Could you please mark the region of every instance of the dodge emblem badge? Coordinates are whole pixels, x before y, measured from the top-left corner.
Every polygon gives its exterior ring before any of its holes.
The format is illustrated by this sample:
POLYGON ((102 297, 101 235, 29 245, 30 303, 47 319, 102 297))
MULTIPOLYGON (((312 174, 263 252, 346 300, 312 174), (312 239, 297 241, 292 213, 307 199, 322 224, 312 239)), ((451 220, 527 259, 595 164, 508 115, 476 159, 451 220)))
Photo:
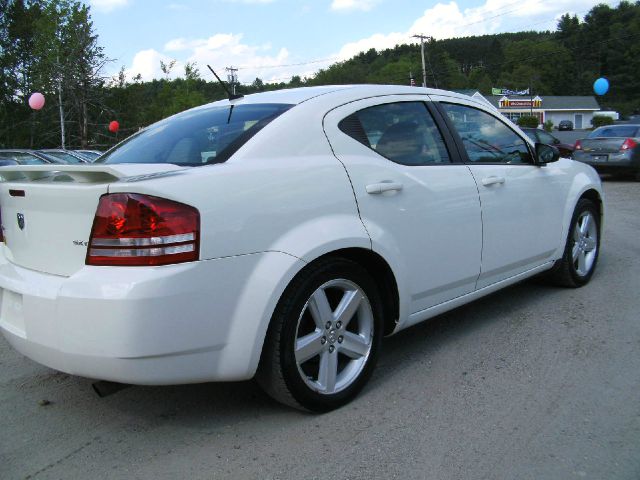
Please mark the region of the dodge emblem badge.
POLYGON ((25 226, 25 219, 23 214, 21 213, 17 213, 17 222, 20 229, 23 230, 25 226))

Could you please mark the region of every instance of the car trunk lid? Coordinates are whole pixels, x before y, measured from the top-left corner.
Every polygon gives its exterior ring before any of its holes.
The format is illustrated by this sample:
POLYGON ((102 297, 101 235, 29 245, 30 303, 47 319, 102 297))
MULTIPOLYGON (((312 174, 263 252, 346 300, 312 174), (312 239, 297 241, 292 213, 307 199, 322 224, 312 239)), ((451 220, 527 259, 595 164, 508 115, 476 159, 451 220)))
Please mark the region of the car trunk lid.
POLYGON ((69 277, 84 266, 88 242, 99 198, 108 192, 110 183, 122 181, 134 181, 166 174, 181 167, 170 165, 121 164, 117 165, 55 165, 4 167, 0 168, 0 211, 5 244, 5 255, 10 262, 29 269, 69 277))
POLYGON ((626 138, 627 137, 600 137, 602 138, 585 139, 580 142, 583 151, 587 153, 612 153, 619 152, 626 138))

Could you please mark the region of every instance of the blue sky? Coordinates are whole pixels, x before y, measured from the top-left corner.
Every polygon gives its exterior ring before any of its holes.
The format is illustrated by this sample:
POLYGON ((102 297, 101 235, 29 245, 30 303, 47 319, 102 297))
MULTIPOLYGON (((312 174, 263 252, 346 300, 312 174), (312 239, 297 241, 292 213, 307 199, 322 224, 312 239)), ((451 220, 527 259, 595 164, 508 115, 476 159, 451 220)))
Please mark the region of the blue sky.
POLYGON ((116 60, 108 67, 107 74, 114 74, 124 65, 129 78, 139 73, 146 80, 161 78, 160 61, 176 61, 171 76, 182 76, 186 62, 196 62, 202 76, 208 78, 207 62, 221 74, 227 66, 239 66, 238 81, 250 83, 258 76, 265 81, 287 80, 293 75, 307 76, 336 61, 347 59, 362 50, 389 48, 399 43, 411 43, 413 34, 420 33, 433 36, 437 39, 511 31, 554 29, 559 15, 568 12, 582 16, 597 3, 617 4, 619 0, 413 0, 141 0, 86 0, 91 7, 95 29, 108 57, 116 60))

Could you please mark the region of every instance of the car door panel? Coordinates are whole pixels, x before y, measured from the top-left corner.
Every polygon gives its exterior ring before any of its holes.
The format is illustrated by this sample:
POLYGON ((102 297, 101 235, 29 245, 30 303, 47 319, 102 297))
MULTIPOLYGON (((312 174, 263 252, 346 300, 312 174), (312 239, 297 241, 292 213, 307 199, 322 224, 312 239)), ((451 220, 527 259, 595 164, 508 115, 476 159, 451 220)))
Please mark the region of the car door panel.
MULTIPOLYGON (((425 101, 425 96, 415 97, 399 96, 364 100, 332 110, 325 118, 325 130, 337 158, 343 162, 351 180, 362 221, 372 240, 372 248, 395 262, 395 269, 406 279, 407 291, 400 294, 406 296, 410 314, 414 313, 473 291, 480 271, 482 232, 478 191, 472 175, 465 165, 458 163, 423 165, 402 165, 391 161, 339 130, 337 123, 354 112, 385 102, 390 103, 402 101, 425 101)), ((424 114, 429 115, 425 107, 424 114)))
MULTIPOLYGON (((562 209, 557 207, 564 204, 566 197, 566 171, 552 163, 542 166, 526 163, 483 163, 483 159, 475 162, 463 154, 478 185, 482 208, 483 234, 482 267, 477 285, 479 289, 521 273, 552 260, 554 255, 562 241, 562 209)), ((457 138, 460 150, 471 148, 463 143, 461 137, 466 134, 458 129, 448 117, 447 122, 457 138)), ((490 115, 502 122, 523 142, 528 143, 525 136, 518 133, 495 115, 483 110, 484 114, 490 115)), ((478 105, 471 102, 458 101, 454 103, 478 109, 478 105)), ((451 101, 450 97, 431 97, 435 100, 440 100, 444 105, 451 101)), ((441 105, 439 109, 444 117, 448 115, 441 105)))

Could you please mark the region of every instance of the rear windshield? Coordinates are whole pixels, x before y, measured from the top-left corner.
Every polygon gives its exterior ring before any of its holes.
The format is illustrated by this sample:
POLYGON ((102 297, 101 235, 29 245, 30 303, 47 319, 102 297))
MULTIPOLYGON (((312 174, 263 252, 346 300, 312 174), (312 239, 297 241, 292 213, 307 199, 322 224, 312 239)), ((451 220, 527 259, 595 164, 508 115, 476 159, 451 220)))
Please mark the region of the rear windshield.
POLYGON ((595 130, 589 134, 588 138, 618 137, 634 137, 638 135, 639 126, 616 126, 614 127, 602 127, 595 130))
POLYGON ((184 166, 194 166, 224 162, 254 135, 271 121, 293 106, 286 104, 249 104, 213 107, 190 110, 158 122, 134 135, 114 149, 101 156, 95 163, 115 164, 120 163, 166 163, 184 166))
POLYGON ((72 164, 82 164, 81 160, 68 153, 64 152, 54 151, 44 151, 41 152, 50 157, 53 157, 65 163, 72 164))

